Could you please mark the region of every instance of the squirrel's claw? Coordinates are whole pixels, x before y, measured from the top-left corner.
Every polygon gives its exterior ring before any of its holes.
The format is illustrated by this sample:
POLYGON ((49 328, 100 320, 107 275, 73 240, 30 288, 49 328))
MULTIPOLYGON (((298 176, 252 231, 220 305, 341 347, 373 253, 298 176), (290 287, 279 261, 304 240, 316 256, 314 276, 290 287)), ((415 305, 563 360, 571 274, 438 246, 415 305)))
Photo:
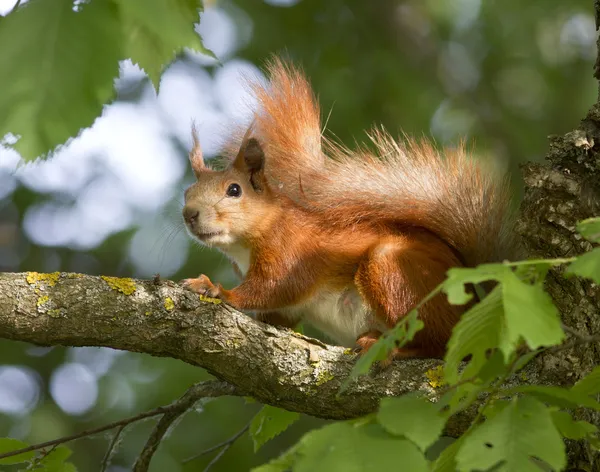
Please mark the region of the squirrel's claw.
POLYGON ((202 274, 197 278, 191 278, 182 280, 181 283, 183 287, 187 289, 195 292, 202 295, 212 298, 219 298, 220 293, 219 286, 215 286, 206 275, 202 274))

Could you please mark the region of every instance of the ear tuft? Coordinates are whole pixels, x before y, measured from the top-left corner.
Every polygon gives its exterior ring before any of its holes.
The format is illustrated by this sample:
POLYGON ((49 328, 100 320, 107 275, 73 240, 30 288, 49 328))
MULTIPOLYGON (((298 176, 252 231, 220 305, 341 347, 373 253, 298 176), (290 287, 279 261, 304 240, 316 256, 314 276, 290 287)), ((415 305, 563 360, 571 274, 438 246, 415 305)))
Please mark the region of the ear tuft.
POLYGON ((198 177, 201 172, 206 169, 203 159, 202 151, 200 145, 195 125, 192 125, 192 137, 193 145, 192 149, 189 154, 189 158, 194 174, 198 177))

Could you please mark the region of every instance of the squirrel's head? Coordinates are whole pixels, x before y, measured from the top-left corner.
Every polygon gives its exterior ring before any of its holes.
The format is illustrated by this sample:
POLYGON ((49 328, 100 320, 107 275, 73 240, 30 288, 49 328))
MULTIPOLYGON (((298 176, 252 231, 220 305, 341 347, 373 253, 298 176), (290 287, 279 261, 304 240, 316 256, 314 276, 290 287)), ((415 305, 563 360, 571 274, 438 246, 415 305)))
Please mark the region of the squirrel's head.
POLYGON ((189 157, 197 181, 185 191, 185 205, 182 212, 186 227, 191 235, 205 245, 226 248, 237 243, 244 243, 260 235, 261 231, 266 228, 272 218, 275 208, 272 196, 264 175, 264 165, 265 155, 259 142, 253 138, 246 138, 233 162, 225 170, 217 171, 206 167, 196 135, 193 133, 194 145, 189 157))

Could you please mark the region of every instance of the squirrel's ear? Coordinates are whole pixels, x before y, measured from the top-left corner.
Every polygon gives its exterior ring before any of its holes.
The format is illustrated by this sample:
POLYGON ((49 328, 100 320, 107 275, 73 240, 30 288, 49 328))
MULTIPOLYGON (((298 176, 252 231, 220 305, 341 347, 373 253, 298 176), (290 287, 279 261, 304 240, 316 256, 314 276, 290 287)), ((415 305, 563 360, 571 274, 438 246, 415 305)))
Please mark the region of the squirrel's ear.
POLYGON ((201 172, 206 169, 203 159, 202 152, 197 134, 196 127, 192 125, 192 135, 193 145, 192 149, 189 154, 189 159, 194 173, 197 178, 201 172))
POLYGON ((264 164, 265 156, 262 148, 258 141, 254 138, 250 138, 247 142, 243 151, 243 156, 245 165, 249 172, 253 173, 262 171, 264 164))
POLYGON ((255 138, 248 138, 244 143, 238 154, 234 163, 234 166, 243 171, 249 174, 251 184, 257 192, 261 192, 264 188, 264 174, 263 172, 265 159, 265 155, 261 145, 255 138))

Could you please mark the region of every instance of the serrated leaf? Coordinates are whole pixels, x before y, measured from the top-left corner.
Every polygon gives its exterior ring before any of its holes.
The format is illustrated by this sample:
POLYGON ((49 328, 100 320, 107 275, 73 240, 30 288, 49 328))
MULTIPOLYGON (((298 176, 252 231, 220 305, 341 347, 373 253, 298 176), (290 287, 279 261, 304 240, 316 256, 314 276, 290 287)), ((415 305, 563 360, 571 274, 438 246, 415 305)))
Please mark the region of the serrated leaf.
POLYGON ((496 287, 492 292, 479 303, 475 305, 463 315, 452 331, 452 335, 448 343, 448 350, 445 357, 444 375, 448 383, 452 384, 458 381, 459 377, 458 369, 461 362, 467 355, 472 355, 468 368, 471 375, 475 375, 486 362, 488 350, 497 346, 503 327, 503 319, 502 294, 500 287, 496 287))
POLYGON ((583 236, 590 241, 600 243, 600 216, 595 218, 590 218, 582 221, 577 224, 577 231, 583 236))
POLYGON ((533 285, 527 284, 518 279, 513 273, 507 273, 503 280, 502 285, 506 326, 506 343, 500 346, 504 353, 507 360, 514 350, 506 347, 516 344, 522 338, 532 350, 542 346, 558 345, 563 341, 565 336, 561 326, 560 316, 550 297, 543 289, 541 285, 533 285))
POLYGON ((22 137, 14 146, 25 160, 32 160, 47 153, 77 134, 83 128, 91 125, 101 112, 103 105, 109 101, 114 93, 113 80, 118 74, 118 61, 122 57, 121 32, 116 9, 111 1, 96 1, 80 4, 80 12, 73 11, 73 0, 31 0, 0 21, 0 90, 0 141, 8 132, 22 137))
POLYGON ((566 274, 571 275, 575 275, 593 280, 596 283, 600 284, 600 248, 596 248, 591 251, 578 256, 567 268, 566 274))
POLYGON ((595 395, 600 393, 600 366, 596 366, 588 375, 578 381, 571 389, 572 390, 584 395, 595 395))
POLYGON ((563 437, 570 439, 578 440, 586 438, 588 435, 593 434, 598 430, 596 426, 585 421, 575 421, 570 414, 564 411, 552 411, 552 419, 556 427, 563 437))
POLYGON ((509 390, 513 393, 525 393, 534 396, 544 402, 564 408, 574 408, 585 407, 600 411, 600 403, 593 398, 573 390, 554 386, 530 385, 522 385, 509 390))
POLYGON ((296 472, 379 472, 385 470, 396 470, 401 463, 404 470, 415 472, 428 472, 428 465, 423 455, 414 444, 407 440, 398 438, 389 434, 377 424, 369 424, 357 426, 347 422, 338 422, 308 433, 301 441, 301 445, 297 452, 297 459, 293 469, 296 472))
POLYGON ((501 264, 485 264, 474 268, 453 268, 448 271, 447 278, 443 285, 443 291, 447 294, 449 303, 457 305, 463 305, 472 299, 473 295, 465 291, 465 284, 477 284, 491 280, 502 280, 506 273, 510 273, 510 269, 506 266, 501 264))
MULTIPOLYGON (((17 450, 25 448, 29 446, 29 444, 19 440, 11 438, 0 438, 0 454, 6 453, 17 450)), ((35 454, 35 451, 31 451, 2 459, 0 459, 0 465, 7 465, 16 464, 28 461, 34 458, 35 454)))
POLYGON ((199 20, 199 12, 203 3, 199 0, 117 0, 121 14, 125 41, 125 56, 130 58, 146 72, 158 91, 161 74, 173 59, 187 47, 208 55, 214 57, 213 53, 204 47, 199 35, 195 31, 194 26, 199 20))
POLYGON ((265 405, 255 416, 252 421, 250 428, 250 434, 253 440, 255 453, 263 445, 272 438, 286 430, 289 426, 299 419, 300 415, 296 412, 292 412, 268 405, 265 405))
POLYGON ((439 413, 439 407, 428 400, 415 394, 409 394, 399 397, 382 399, 377 416, 378 422, 391 434, 405 437, 413 442, 423 451, 433 444, 441 434, 447 418, 439 413))
POLYGON ((545 462, 556 470, 561 470, 566 464, 565 446, 559 433, 554 425, 550 411, 544 404, 531 397, 523 397, 514 400, 497 415, 476 428, 466 439, 456 455, 458 471, 487 470, 493 467, 495 472, 540 472, 540 468, 531 459, 536 458, 545 462))
POLYGON ((364 354, 360 356, 347 379, 345 379, 340 388, 340 392, 344 392, 352 381, 362 375, 368 373, 372 365, 376 362, 386 360, 391 352, 394 348, 401 347, 411 340, 418 331, 424 327, 423 322, 418 319, 418 311, 414 309, 390 331, 382 335, 374 345, 364 354))

